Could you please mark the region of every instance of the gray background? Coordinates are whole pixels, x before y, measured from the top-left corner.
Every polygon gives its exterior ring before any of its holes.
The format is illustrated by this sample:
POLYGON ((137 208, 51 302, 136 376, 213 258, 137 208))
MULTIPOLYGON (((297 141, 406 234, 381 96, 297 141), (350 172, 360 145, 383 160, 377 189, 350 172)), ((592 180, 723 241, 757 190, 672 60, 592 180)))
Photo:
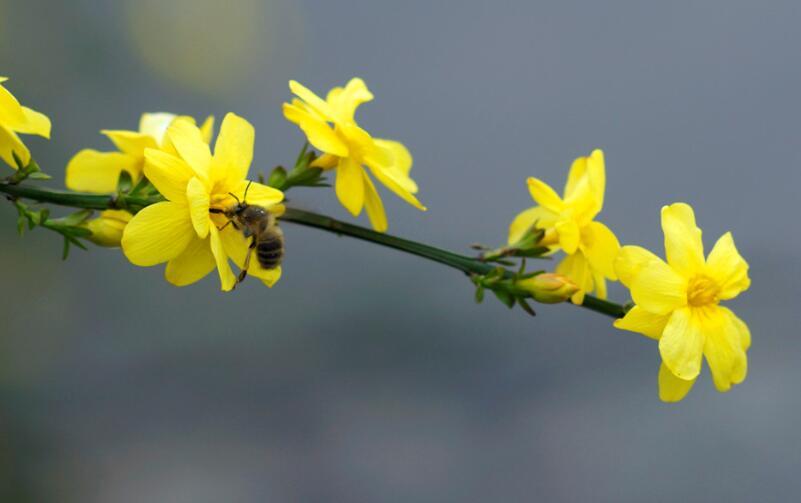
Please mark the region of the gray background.
MULTIPOLYGON (((556 2, 184 1, 4 0, 0 2, 0 67, 19 99, 53 118, 53 139, 27 141, 58 187, 67 161, 81 147, 111 149, 100 128, 135 129, 140 112, 165 110, 201 116, 236 111, 258 129, 254 170, 292 161, 303 137, 279 112, 291 77, 320 92, 359 74, 378 97, 358 113, 368 131, 405 142, 415 155, 414 174, 430 212, 422 214, 385 192, 391 232, 461 251, 471 242, 500 243, 512 216, 531 205, 524 179, 533 174, 561 188, 571 159, 602 146, 607 156, 607 203, 601 216, 625 243, 639 243, 661 253, 660 206, 682 200, 694 205, 708 247, 728 229, 751 266, 752 288, 731 304, 753 331, 749 378, 727 395, 715 392, 707 372, 682 404, 666 406, 657 399, 658 352, 653 340, 612 329, 608 318, 570 306, 542 306, 535 320, 492 301, 475 306, 469 282, 454 271, 399 253, 287 224, 286 276, 271 291, 250 280, 234 293, 223 296, 214 277, 180 290, 163 281, 161 268, 137 269, 116 250, 93 249, 61 263, 59 238, 42 230, 17 238, 11 205, 0 205, 0 272, 4 281, 0 338, 0 493, 3 501, 103 502, 398 501, 791 501, 801 493, 799 286, 798 188, 800 181, 801 2, 793 1, 556 2)), ((348 219, 331 190, 292 191, 294 204, 348 219)), ((616 286, 612 298, 626 300, 625 292, 616 286)))

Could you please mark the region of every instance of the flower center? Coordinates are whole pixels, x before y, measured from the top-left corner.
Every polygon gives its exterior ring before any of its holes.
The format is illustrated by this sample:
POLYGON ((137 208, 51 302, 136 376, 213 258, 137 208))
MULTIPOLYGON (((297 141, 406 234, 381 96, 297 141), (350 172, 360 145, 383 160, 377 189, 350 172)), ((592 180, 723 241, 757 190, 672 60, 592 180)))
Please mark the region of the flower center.
POLYGON ((712 304, 716 304, 718 300, 717 296, 719 292, 719 288, 715 281, 706 276, 700 275, 691 279, 688 285, 687 300, 689 305, 696 307, 712 304))

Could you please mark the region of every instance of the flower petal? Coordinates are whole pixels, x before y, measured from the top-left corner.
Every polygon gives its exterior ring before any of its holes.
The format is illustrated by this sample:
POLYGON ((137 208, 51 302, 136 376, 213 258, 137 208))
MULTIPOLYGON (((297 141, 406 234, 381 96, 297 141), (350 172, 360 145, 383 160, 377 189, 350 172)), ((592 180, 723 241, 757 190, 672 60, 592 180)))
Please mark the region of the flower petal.
POLYGON ((614 268, 617 276, 624 285, 630 288, 634 278, 651 260, 661 260, 656 255, 642 247, 636 246, 623 246, 615 259, 614 268))
POLYGON ((197 126, 186 120, 174 120, 167 130, 167 136, 179 154, 193 170, 197 176, 203 180, 209 180, 209 166, 212 158, 209 146, 204 141, 201 133, 197 126))
POLYGON ((341 203, 352 215, 356 216, 360 213, 364 203, 364 183, 362 174, 363 169, 356 161, 348 157, 340 159, 336 174, 335 189, 337 197, 341 203))
POLYGON ((605 167, 604 154, 600 149, 595 149, 590 156, 577 158, 572 164, 565 187, 564 196, 565 202, 585 197, 585 195, 591 196, 593 200, 593 212, 597 213, 601 210, 604 201, 605 183, 605 167))
POLYGON ((222 291, 229 291, 233 289, 236 284, 236 278, 232 271, 228 260, 228 256, 225 252, 218 229, 213 224, 209 228, 209 236, 211 251, 215 259, 221 284, 222 291))
POLYGON ((252 161, 255 136, 255 131, 252 125, 246 120, 233 113, 228 113, 224 118, 214 148, 214 163, 221 163, 225 168, 225 172, 230 183, 238 182, 246 178, 252 161))
POLYGON ((557 266, 555 272, 566 276, 571 280, 579 287, 579 291, 574 294, 571 298, 571 302, 578 305, 582 304, 584 299, 585 294, 591 292, 593 287, 593 280, 589 264, 584 255, 579 251, 574 254, 566 256, 557 266))
POLYGON ((665 238, 666 258, 671 267, 686 277, 692 276, 701 270, 704 265, 704 254, 701 230, 697 227, 693 210, 690 206, 684 203, 675 203, 671 205, 663 207, 661 213, 662 226, 665 238))
POLYGON ((658 378, 660 400, 667 402, 677 402, 682 400, 692 388, 697 378, 685 380, 674 375, 664 363, 661 363, 658 378))
POLYGON ((49 118, 44 114, 23 106, 22 109, 24 115, 25 121, 14 129, 20 133, 37 135, 50 139, 51 123, 49 118))
POLYGON ((733 298, 750 286, 750 279, 748 275, 749 266, 736 249, 731 232, 726 232, 715 244, 707 259, 706 265, 707 275, 714 279, 720 288, 718 298, 725 300, 733 298))
POLYGON ((247 202, 248 204, 260 206, 267 208, 283 201, 285 194, 281 191, 272 187, 248 180, 241 180, 231 192, 237 196, 240 201, 247 202))
POLYGON ((183 159, 156 149, 146 149, 145 154, 145 162, 144 171, 147 178, 164 197, 171 201, 180 202, 186 201, 186 187, 190 179, 196 176, 192 169, 183 159))
POLYGON ((558 195, 551 187, 542 181, 533 177, 529 177, 527 181, 529 191, 533 199, 541 206, 556 213, 560 213, 564 206, 562 199, 558 195))
POLYGON ((120 151, 135 157, 143 158, 145 148, 157 148, 158 146, 154 138, 148 135, 139 132, 120 130, 101 130, 101 133, 108 137, 120 151))
POLYGON ((193 283, 201 279, 214 270, 216 264, 214 256, 211 251, 209 239, 193 238, 182 253, 168 262, 165 271, 165 279, 174 285, 179 286, 185 286, 193 283))
POLYGON ((676 377, 686 380, 695 379, 700 372, 705 336, 703 324, 690 308, 684 307, 673 312, 664 329, 662 336, 659 340, 659 348, 663 361, 676 377))
POLYGON ((387 152, 391 162, 384 166, 385 170, 391 172, 393 179, 403 188, 407 191, 414 194, 418 191, 418 186, 409 176, 413 161, 411 154, 405 146, 401 143, 396 141, 381 139, 375 139, 374 142, 377 147, 387 152))
POLYGON ((349 148, 330 126, 324 120, 311 116, 309 113, 294 105, 283 103, 283 112, 286 119, 298 125, 306 135, 310 144, 322 152, 331 154, 341 157, 349 155, 349 148))
POLYGON ((215 116, 209 115, 200 127, 201 137, 205 143, 210 144, 214 131, 215 116))
POLYGON ((160 146, 164 139, 166 132, 170 125, 177 118, 176 114, 160 112, 158 113, 145 113, 140 117, 139 128, 139 132, 149 136, 155 140, 160 146))
POLYGON ((344 88, 340 87, 336 87, 331 89, 326 97, 326 101, 340 120, 352 121, 354 117, 355 111, 359 105, 371 101, 374 97, 372 93, 368 90, 366 85, 361 78, 352 78, 344 88))
POLYGON ((260 269, 253 275, 261 280, 263 284, 271 288, 282 276, 282 267, 280 266, 274 269, 266 270, 260 269))
POLYGON ((662 315, 651 313, 639 306, 634 305, 626 314, 623 318, 615 320, 613 324, 615 328, 639 333, 656 340, 660 339, 667 323, 671 315, 662 315))
POLYGON ((386 171, 373 165, 367 164, 370 171, 377 180, 402 199, 416 208, 422 211, 427 211, 427 208, 421 204, 417 198, 411 193, 402 187, 402 186, 393 175, 392 171, 386 171))
POLYGON ((290 91, 303 101, 308 106, 315 110, 315 112, 329 120, 334 119, 336 115, 327 102, 322 99, 310 90, 298 82, 290 79, 289 84, 290 91))
POLYGON ((379 232, 385 232, 388 228, 388 223, 383 204, 377 191, 372 181, 366 172, 362 169, 365 191, 364 197, 365 199, 365 208, 369 219, 373 228, 379 232))
POLYGON ((634 277, 630 286, 631 294, 634 302, 648 311, 658 314, 667 314, 676 309, 686 306, 687 302, 687 280, 676 272, 662 260, 657 258, 648 262, 634 277))
POLYGON ((587 163, 587 175, 592 195, 595 199, 598 206, 598 212, 603 207, 606 181, 605 174, 605 161, 603 152, 599 149, 595 149, 588 158, 587 163))
POLYGON ((567 254, 572 254, 576 252, 579 246, 581 238, 580 230, 576 222, 571 219, 558 221, 555 225, 555 227, 559 237, 559 244, 567 254))
POLYGON ((590 263, 591 272, 593 281, 593 290, 598 298, 604 300, 607 298, 607 286, 605 276, 600 272, 592 268, 592 264, 590 263))
POLYGON ((605 225, 599 222, 593 221, 582 229, 581 235, 582 249, 590 262, 593 269, 600 272, 606 277, 613 280, 617 279, 614 267, 615 260, 620 252, 620 245, 614 233, 605 225))
POLYGON ((721 392, 728 391, 732 385, 743 381, 747 371, 747 361, 741 338, 740 327, 729 313, 731 312, 718 307, 707 307, 702 313, 705 340, 703 352, 711 371, 716 389, 721 392))
POLYGON ((220 239, 225 253, 236 265, 240 269, 244 267, 244 262, 254 237, 245 237, 242 230, 237 230, 232 225, 228 225, 219 232, 220 239))
POLYGON ((30 152, 16 133, 4 126, 0 125, 0 156, 8 165, 14 169, 18 169, 13 153, 15 152, 25 166, 30 162, 30 152))
POLYGON ((160 202, 145 208, 135 215, 125 228, 121 242, 124 254, 133 264, 141 266, 150 266, 169 261, 181 254, 196 235, 191 222, 187 205, 173 202, 160 202))
POLYGON ((310 167, 314 167, 326 170, 327 169, 331 169, 336 167, 339 161, 338 157, 331 154, 325 153, 315 159, 310 165, 310 167))
POLYGON ((193 226, 199 238, 206 238, 209 232, 210 222, 210 215, 209 211, 210 203, 210 195, 204 184, 197 177, 193 177, 189 181, 186 187, 186 197, 193 226))
POLYGON ((129 172, 133 178, 138 178, 141 171, 141 160, 120 152, 99 152, 95 150, 86 149, 77 153, 69 162, 66 168, 66 175, 65 184, 70 190, 100 193, 111 193, 116 192, 120 174, 123 169, 129 172))
POLYGON ((571 165, 564 189, 564 195, 565 199, 571 198, 576 191, 580 183, 585 181, 587 174, 587 163, 588 157, 582 156, 575 159, 571 165))
POLYGON ((523 211, 516 216, 510 225, 509 229, 508 244, 512 245, 521 239, 528 230, 536 223, 537 227, 541 229, 546 229, 553 226, 557 218, 556 214, 540 206, 536 206, 523 211))
POLYGON ((8 127, 15 128, 17 125, 25 123, 25 115, 19 102, 8 89, 1 85, 0 86, 0 123, 8 127))
POLYGON ((750 330, 746 323, 733 312, 729 309, 723 306, 719 306, 730 319, 737 329, 742 349, 746 351, 751 347, 751 335, 750 330))

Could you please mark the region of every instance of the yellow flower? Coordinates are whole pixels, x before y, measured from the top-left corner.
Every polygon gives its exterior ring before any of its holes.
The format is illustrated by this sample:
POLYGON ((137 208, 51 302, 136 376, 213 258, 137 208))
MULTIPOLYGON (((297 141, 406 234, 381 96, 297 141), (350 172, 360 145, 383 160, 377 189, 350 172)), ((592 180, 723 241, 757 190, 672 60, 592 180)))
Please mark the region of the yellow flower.
POLYGON ((577 158, 572 164, 564 191, 564 197, 560 197, 549 185, 533 177, 528 179, 528 186, 531 196, 538 205, 520 213, 510 225, 508 243, 514 246, 534 225, 546 231, 542 244, 554 251, 562 249, 567 255, 556 268, 556 272, 569 278, 581 289, 571 297, 572 303, 581 304, 585 294, 597 291, 597 296, 603 299, 607 296, 606 279, 615 280, 616 276, 613 265, 620 247, 617 238, 607 226, 593 220, 603 207, 605 184, 605 168, 603 151, 595 149, 590 156, 577 158))
POLYGON ((305 133, 310 144, 324 153, 311 166, 336 170, 335 191, 340 202, 353 216, 358 216, 364 206, 373 229, 382 232, 387 231, 388 224, 383 204, 371 179, 364 167, 379 181, 402 199, 420 210, 427 210, 413 195, 418 191, 417 184, 408 176, 412 165, 412 157, 404 145, 396 141, 374 138, 357 124, 354 117, 358 105, 372 100, 373 96, 361 79, 354 78, 344 87, 333 87, 325 101, 296 81, 290 81, 289 88, 299 99, 293 99, 291 104, 284 103, 283 110, 286 119, 298 125, 305 133))
MULTIPOLYGON (((111 193, 117 190, 119 176, 123 170, 131 176, 133 183, 138 182, 141 177, 145 159, 144 151, 148 148, 159 149, 175 155, 175 149, 171 144, 165 134, 169 126, 176 120, 185 120, 195 124, 194 118, 187 116, 179 116, 163 113, 146 113, 141 116, 139 131, 115 130, 102 130, 101 133, 107 136, 118 149, 118 152, 101 152, 91 149, 84 149, 77 153, 69 162, 66 169, 66 185, 70 190, 98 193, 111 193)), ((206 144, 210 141, 213 130, 214 119, 210 115, 201 128, 206 144)))
POLYGON ((720 301, 732 299, 749 287, 748 265, 738 252, 730 231, 721 236, 705 260, 701 231, 696 225, 693 209, 685 203, 676 203, 662 208, 661 216, 667 263, 649 251, 637 246, 624 246, 615 262, 615 268, 622 283, 630 289, 635 305, 623 318, 615 321, 615 327, 636 332, 658 340, 662 363, 658 376, 660 398, 664 401, 679 401, 689 392, 700 372, 702 355, 706 357, 716 388, 722 393, 745 379, 747 371, 746 351, 750 345, 750 332, 746 324, 729 309, 719 305, 720 301))
MULTIPOLYGON (((249 247, 250 241, 221 214, 209 211, 230 208, 238 201, 244 201, 247 186, 247 203, 264 207, 276 214, 282 210, 283 193, 273 188, 246 180, 252 157, 255 133, 252 124, 230 112, 224 119, 212 154, 199 129, 189 121, 175 120, 167 130, 167 137, 176 150, 175 155, 151 147, 145 150, 145 175, 167 200, 148 206, 135 215, 126 227, 122 239, 122 248, 127 258, 136 265, 149 266, 167 262, 165 277, 170 283, 180 286, 191 284, 204 277, 216 267, 220 277, 222 289, 228 291, 235 286, 236 280, 229 262, 229 257, 242 269, 248 252, 255 254, 249 247)), ((254 256, 249 265, 248 274, 258 277, 269 287, 280 278, 281 269, 263 270, 254 256)))
MULTIPOLYGON (((25 167, 30 161, 31 156, 28 149, 22 142, 17 133, 38 135, 49 139, 51 127, 50 119, 43 114, 21 105, 13 95, 0 84, 0 156, 11 168, 18 169, 17 164, 14 159, 13 152, 17 155, 25 167)), ((8 77, 0 77, 0 83, 7 81, 8 77)))
POLYGON ((129 212, 122 210, 105 210, 96 218, 87 221, 82 226, 93 232, 87 239, 100 246, 109 247, 119 247, 124 229, 128 222, 131 220, 132 216, 129 212))

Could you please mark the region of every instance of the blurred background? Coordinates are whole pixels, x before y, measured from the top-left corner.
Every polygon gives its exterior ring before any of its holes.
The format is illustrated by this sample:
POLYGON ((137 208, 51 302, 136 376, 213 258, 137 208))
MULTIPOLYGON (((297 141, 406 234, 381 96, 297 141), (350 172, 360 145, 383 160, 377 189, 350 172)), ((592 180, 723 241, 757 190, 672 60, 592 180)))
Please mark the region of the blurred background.
MULTIPOLYGON (((283 280, 271 291, 252 280, 224 296, 214 276, 182 290, 165 283, 162 268, 137 269, 116 250, 75 251, 65 264, 58 235, 39 230, 18 238, 12 205, 0 205, 0 270, 4 287, 0 327, 0 501, 70 502, 440 501, 792 501, 801 496, 801 337, 801 235, 798 228, 801 8, 799 1, 580 2, 196 0, 0 0, 0 74, 12 77, 7 86, 23 102, 53 118, 52 141, 25 140, 57 187, 63 184, 63 166, 81 148, 113 149, 99 129, 136 129, 142 111, 168 111, 201 117, 234 111, 252 121, 257 131, 254 171, 292 162, 304 138, 279 112, 291 77, 322 93, 354 76, 364 77, 377 99, 359 109, 359 120, 373 134, 403 141, 413 151, 420 198, 431 210, 423 215, 384 191, 391 232, 462 252, 470 242, 502 243, 512 216, 532 205, 524 180, 531 174, 561 188, 571 160, 601 146, 607 157, 608 189, 602 218, 622 240, 662 252, 659 208, 677 200, 693 204, 708 248, 728 229, 751 265, 752 289, 730 304, 751 327, 750 376, 726 395, 715 392, 707 371, 683 403, 664 405, 657 398, 658 350, 653 340, 612 329, 609 318, 570 306, 541 306, 536 319, 491 300, 476 306, 469 282, 457 272, 397 252, 285 224, 288 252, 283 280)), ((349 220, 330 190, 296 189, 289 195, 298 206, 349 220)), ((625 291, 615 286, 611 298, 626 301, 625 291)))

